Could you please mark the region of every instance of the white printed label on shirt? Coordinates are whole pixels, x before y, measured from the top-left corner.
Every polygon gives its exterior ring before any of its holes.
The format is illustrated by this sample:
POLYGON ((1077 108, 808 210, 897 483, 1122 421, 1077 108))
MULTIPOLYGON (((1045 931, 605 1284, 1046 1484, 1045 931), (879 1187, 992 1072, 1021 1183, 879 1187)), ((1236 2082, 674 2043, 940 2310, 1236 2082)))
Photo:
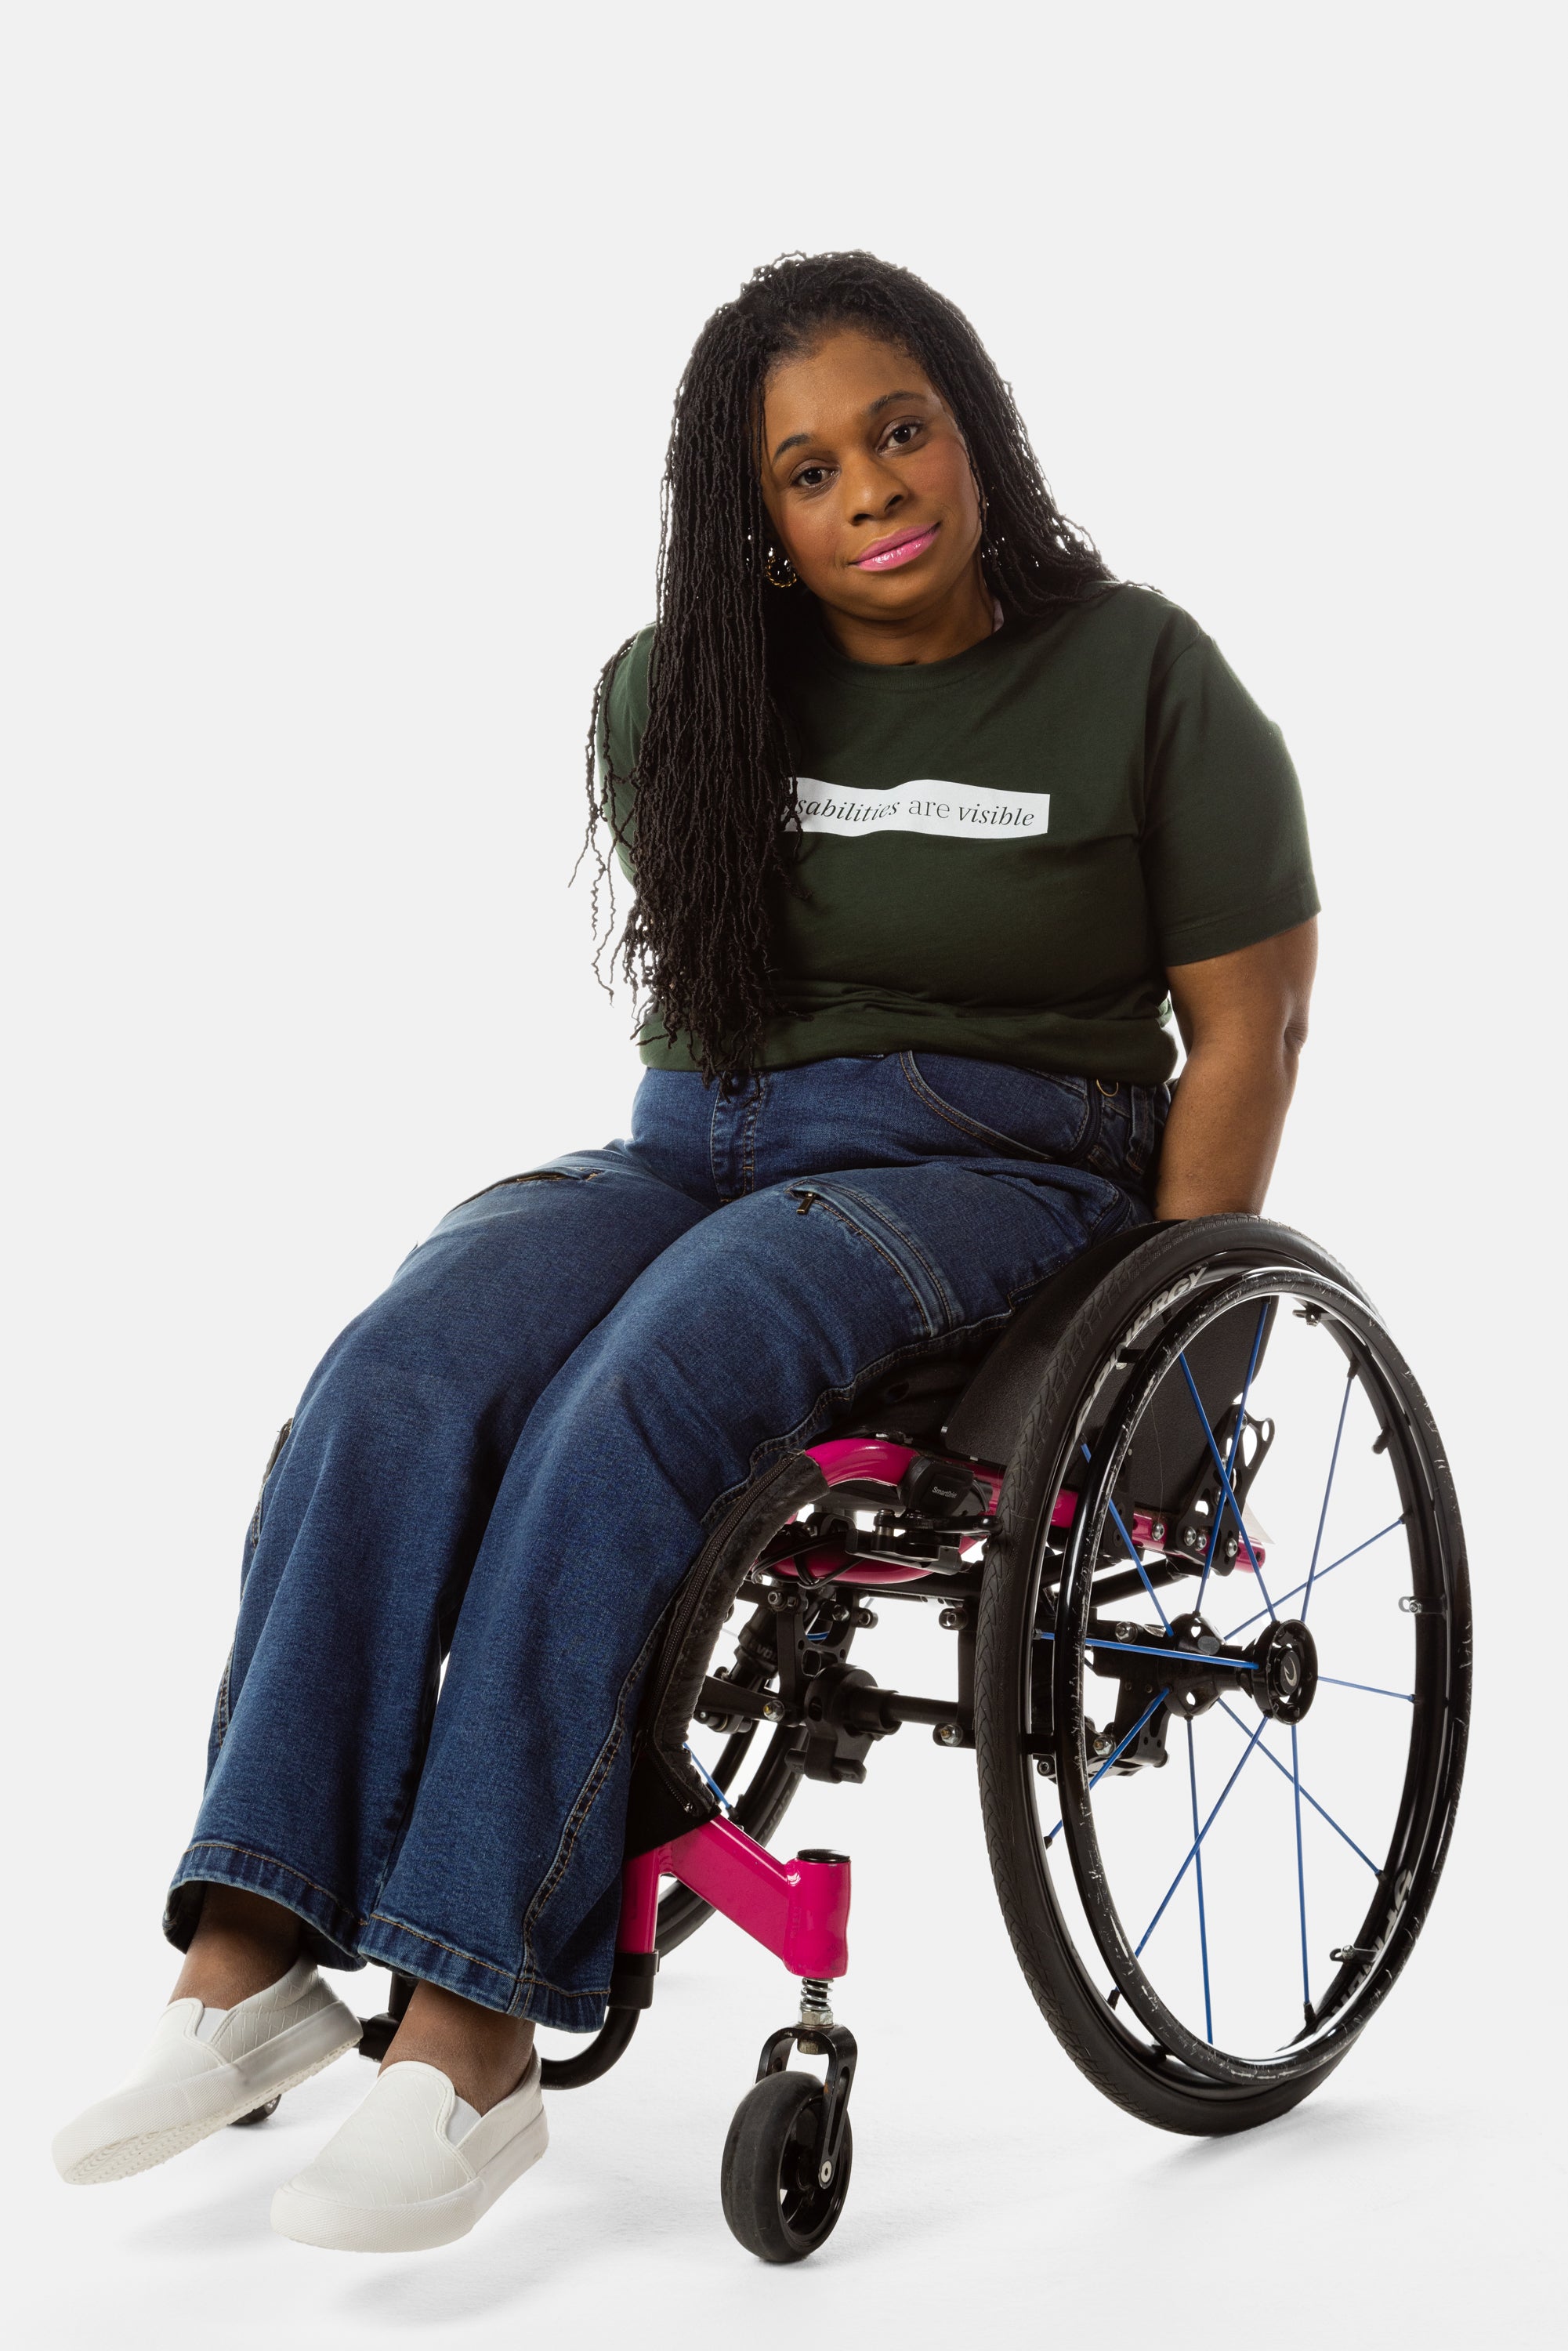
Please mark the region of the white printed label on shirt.
POLYGON ((845 837, 864 837, 882 831, 912 832, 949 839, 983 841, 1042 836, 1048 830, 1050 795, 923 778, 885 789, 835 786, 804 776, 797 779, 801 831, 845 837))

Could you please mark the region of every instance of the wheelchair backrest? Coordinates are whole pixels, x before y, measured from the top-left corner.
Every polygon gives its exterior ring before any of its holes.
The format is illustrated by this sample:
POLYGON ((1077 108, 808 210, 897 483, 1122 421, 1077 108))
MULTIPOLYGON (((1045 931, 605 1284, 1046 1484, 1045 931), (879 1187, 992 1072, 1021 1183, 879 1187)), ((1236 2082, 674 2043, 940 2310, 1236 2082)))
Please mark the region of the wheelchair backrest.
MULTIPOLYGON (((1144 1224, 1091 1247, 1050 1280, 1019 1313, 970 1376, 948 1414, 942 1440, 955 1453, 1004 1466, 1010 1458, 1051 1358, 1085 1301, 1118 1263, 1151 1240, 1158 1228, 1144 1224)), ((1168 1513, 1181 1509, 1211 1466, 1210 1433, 1224 1456, 1229 1445, 1235 1407, 1245 1385, 1259 1323, 1251 1313, 1233 1313, 1210 1325, 1186 1352, 1202 1409, 1201 1418, 1180 1375, 1164 1381, 1137 1432, 1119 1487, 1140 1506, 1168 1513)), ((1260 1366, 1273 1324, 1270 1308, 1257 1351, 1260 1366)), ((1114 1378, 1103 1393, 1108 1407, 1122 1382, 1114 1378)))

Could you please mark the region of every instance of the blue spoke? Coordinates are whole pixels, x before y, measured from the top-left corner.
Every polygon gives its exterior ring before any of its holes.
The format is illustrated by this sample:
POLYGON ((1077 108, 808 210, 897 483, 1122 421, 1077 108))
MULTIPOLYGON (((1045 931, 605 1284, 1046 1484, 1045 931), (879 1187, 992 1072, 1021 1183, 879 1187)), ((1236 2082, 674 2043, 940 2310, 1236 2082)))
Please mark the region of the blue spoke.
POLYGON ((685 1746, 685 1752, 727 1813, 732 1810, 731 1801, 724 1790, 696 1755, 687 1741, 685 1746))
POLYGON ((1293 1723, 1291 1727, 1291 1778, 1293 1786, 1303 1994, 1303 2008, 1309 2025, 1312 2021, 1311 1998, 1304 1886, 1304 1865, 1301 1807, 1302 1792, 1300 1779, 1297 1728, 1293 1723))
POLYGON ((1354 1373, 1354 1365, 1348 1366, 1336 1433, 1305 1590, 1301 1615, 1303 1622, 1307 1614, 1321 1547, 1354 1373))
POLYGON ((1212 2045, 1214 2042, 1201 1851, 1202 1833, 1199 1829, 1193 1726, 1190 1717, 1186 1721, 1192 1819, 1194 1836, 1193 1853, 1197 1889, 1205 2007, 1206 2038, 1212 2045))
POLYGON ((1319 1682, 1383 1696, 1404 1702, 1414 1704, 1414 1694, 1392 1691, 1382 1687, 1319 1674, 1318 1678, 1319 1682))
POLYGON ((1182 1881, 1197 1853, 1197 1847, 1205 1837, 1261 1736, 1267 1718, 1261 1719, 1249 1739, 1248 1748, 1238 1763, 1192 1847, 1187 1854, 1134 1950, 1134 1959, 1140 1956, 1182 1881))
POLYGON ((1173 1658, 1202 1663, 1227 1670, 1257 1672, 1256 1663, 1227 1658, 1207 1652, 1177 1650, 1100 1638, 1092 1635, 1084 1635, 1084 1649, 1113 1651, 1153 1656, 1164 1659, 1173 1658))
POLYGON ((1271 1616, 1278 1615, 1262 1578, 1259 1562, 1235 1497, 1228 1470, 1219 1455, 1184 1351, 1177 1357, 1206 1437, 1207 1447, 1220 1479, 1222 1490, 1222 1507, 1217 1517, 1217 1527, 1222 1521, 1224 1507, 1228 1505, 1235 1516, 1240 1541, 1271 1616))
POLYGON ((1170 1622, 1160 1602, 1157 1593, 1149 1577, 1141 1557, 1127 1531, 1113 1501, 1109 1501, 1108 1506, 1118 1531, 1147 1594, 1154 1604, 1163 1624, 1170 1630, 1170 1622))
MULTIPOLYGON (((1257 1328, 1229 1449, 1227 1468, 1233 1475, 1252 1379, 1256 1368, 1269 1308, 1269 1301, 1265 1300, 1260 1310, 1257 1328)), ((1223 1513, 1218 1513, 1210 1534, 1195 1612, 1201 1614, 1203 1599, 1220 1533, 1223 1513)))
MULTIPOLYGON (((1298 1780, 1301 1798, 1311 1805, 1377 1876, 1382 1875, 1379 1865, 1372 1860, 1340 1824, 1298 1780)), ((1265 1745, 1259 1750, 1288 1781, 1293 1776, 1275 1754, 1265 1745)), ((1224 1698, 1220 1698, 1217 1702, 1239 1729, 1245 1732, 1246 1727, 1224 1698)), ((1258 1736, 1256 1732, 1251 1735, 1255 1742, 1258 1736)))
MULTIPOLYGON (((1165 1660, 1182 1660, 1219 1667, 1229 1670, 1255 1672, 1259 1669, 1255 1663, 1219 1657, 1211 1653, 1199 1651, 1173 1650, 1166 1647, 1129 1643, 1085 1635, 1083 1642, 1085 1651, 1111 1650, 1155 1657, 1165 1660)), ((1037 1627, 1035 1638, 1054 1642, 1055 1633, 1037 1627)))
MULTIPOLYGON (((1090 1793, 1137 1737, 1169 1694, 1168 1687, 1159 1692, 1126 1735, 1092 1775, 1089 1782, 1090 1793)), ((1060 1816, 1054 1826, 1044 1837, 1044 1844, 1049 1846, 1064 1823, 1060 1816)))
MULTIPOLYGON (((1109 1500, 1108 1507, 1131 1560, 1148 1596, 1152 1600, 1162 1623, 1168 1632, 1171 1628, 1170 1623, 1145 1567, 1142 1558, 1129 1534, 1113 1500, 1109 1500)), ((1092 1459, 1087 1444, 1081 1444, 1081 1454, 1087 1464, 1092 1459)))
MULTIPOLYGON (((1320 1583, 1329 1574, 1405 1523, 1404 1514, 1324 1568, 1316 1579, 1320 1583)), ((1259 1611, 1237 1625, 1223 1636, 1227 1644, 1234 1640, 1239 1633, 1271 1613, 1266 1609, 1259 1611)), ((1281 1604, 1307 1588, 1304 1582, 1281 1594, 1281 1604)))

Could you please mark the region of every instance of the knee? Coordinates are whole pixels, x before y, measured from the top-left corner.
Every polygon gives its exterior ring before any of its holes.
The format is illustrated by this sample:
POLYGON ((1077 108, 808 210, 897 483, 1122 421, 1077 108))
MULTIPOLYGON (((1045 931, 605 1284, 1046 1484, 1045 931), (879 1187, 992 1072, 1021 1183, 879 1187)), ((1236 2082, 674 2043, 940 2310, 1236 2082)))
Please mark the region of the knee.
POLYGON ((465 1344, 463 1322, 432 1311, 429 1301, 393 1287, 349 1324, 328 1351, 308 1383, 296 1419, 296 1429, 329 1426, 338 1434, 352 1428, 406 1437, 462 1421, 473 1426, 494 1397, 496 1373, 481 1345, 465 1344))

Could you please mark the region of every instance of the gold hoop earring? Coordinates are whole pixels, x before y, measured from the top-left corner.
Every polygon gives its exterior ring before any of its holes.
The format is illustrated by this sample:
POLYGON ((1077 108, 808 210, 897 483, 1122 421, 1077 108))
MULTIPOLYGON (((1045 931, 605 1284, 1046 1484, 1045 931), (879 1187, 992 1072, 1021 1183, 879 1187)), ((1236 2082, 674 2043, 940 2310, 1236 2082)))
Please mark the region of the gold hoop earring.
POLYGON ((778 550, 770 544, 767 549, 765 559, 766 575, 770 584, 777 589, 789 590, 800 584, 786 553, 781 559, 778 550), (783 565, 783 577, 779 576, 775 565, 781 560, 783 565))

